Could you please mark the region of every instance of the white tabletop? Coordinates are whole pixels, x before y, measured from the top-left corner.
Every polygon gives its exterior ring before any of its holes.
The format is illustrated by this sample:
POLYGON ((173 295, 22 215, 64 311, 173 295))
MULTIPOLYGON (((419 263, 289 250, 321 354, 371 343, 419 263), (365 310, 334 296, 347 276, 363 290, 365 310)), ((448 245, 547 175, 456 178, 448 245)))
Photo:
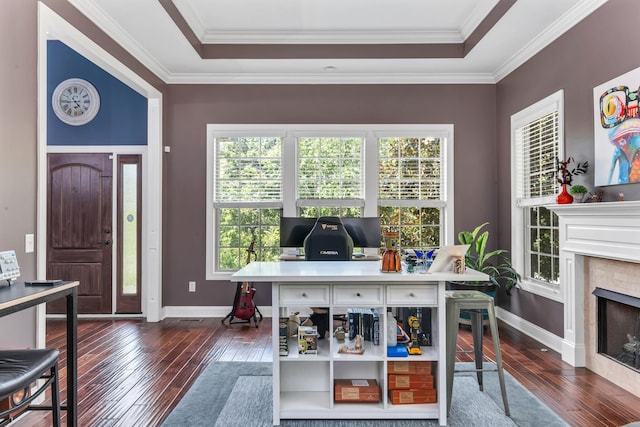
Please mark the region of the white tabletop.
POLYGON ((345 281, 354 282, 427 282, 450 281, 489 281, 489 275, 469 269, 463 274, 456 274, 452 272, 424 273, 415 272, 411 273, 381 273, 381 261, 304 261, 302 262, 252 262, 231 276, 231 282, 319 282, 336 281, 341 282, 345 281))

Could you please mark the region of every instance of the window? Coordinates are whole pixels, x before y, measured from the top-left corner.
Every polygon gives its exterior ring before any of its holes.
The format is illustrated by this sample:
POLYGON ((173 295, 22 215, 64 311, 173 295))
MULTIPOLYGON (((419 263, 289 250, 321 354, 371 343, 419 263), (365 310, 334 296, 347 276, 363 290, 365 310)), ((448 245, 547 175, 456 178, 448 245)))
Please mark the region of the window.
POLYGON ((440 139, 436 137, 381 137, 378 142, 379 185, 378 189, 379 209, 383 231, 400 231, 400 247, 424 248, 440 246, 440 228, 442 221, 442 215, 444 183, 443 177, 444 167, 443 149, 440 139))
POLYGON ((234 271, 245 265, 249 260, 249 247, 254 240, 257 258, 262 260, 275 259, 279 252, 278 230, 280 213, 282 206, 282 138, 278 136, 256 134, 241 136, 232 136, 220 135, 215 138, 213 150, 213 216, 212 220, 215 224, 215 240, 217 244, 215 262, 215 271, 234 271))
POLYGON ((558 189, 555 177, 557 159, 562 157, 563 119, 563 92, 559 91, 513 116, 511 120, 513 155, 512 181, 513 185, 512 198, 513 202, 512 215, 512 258, 514 266, 523 276, 523 289, 560 301, 561 297, 559 278, 559 235, 557 215, 543 206, 554 202, 558 189))
POLYGON ((298 215, 305 217, 336 216, 361 217, 364 204, 364 168, 363 153, 364 137, 297 137, 297 161, 298 165, 297 180, 297 197, 298 215))
POLYGON ((207 279, 222 278, 245 265, 253 232, 258 261, 276 261, 280 255, 279 240, 279 216, 317 217, 322 216, 364 217, 378 216, 382 218, 383 230, 399 231, 401 247, 432 247, 453 243, 452 176, 453 125, 273 125, 268 128, 258 125, 208 125, 207 279))

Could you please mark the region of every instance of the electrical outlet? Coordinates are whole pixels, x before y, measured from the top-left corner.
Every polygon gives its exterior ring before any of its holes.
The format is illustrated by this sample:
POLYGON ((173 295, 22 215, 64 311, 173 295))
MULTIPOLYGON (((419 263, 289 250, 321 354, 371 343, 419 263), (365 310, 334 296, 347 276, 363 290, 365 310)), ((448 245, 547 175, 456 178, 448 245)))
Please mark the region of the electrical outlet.
POLYGON ((189 284, 189 292, 196 292, 196 282, 194 281, 189 281, 188 286, 189 284))

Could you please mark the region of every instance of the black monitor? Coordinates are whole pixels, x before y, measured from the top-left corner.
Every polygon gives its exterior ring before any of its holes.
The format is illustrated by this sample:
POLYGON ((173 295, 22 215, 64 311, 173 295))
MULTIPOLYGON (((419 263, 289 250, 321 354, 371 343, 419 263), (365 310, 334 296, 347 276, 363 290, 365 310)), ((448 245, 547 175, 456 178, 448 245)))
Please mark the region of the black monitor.
MULTIPOLYGON (((379 217, 354 218, 352 217, 342 217, 341 219, 346 230, 352 238, 354 247, 366 248, 364 247, 376 248, 381 247, 381 222, 379 217)), ((280 247, 303 247, 305 238, 312 229, 316 222, 317 218, 285 217, 280 217, 280 247)))
POLYGON ((348 233, 352 238, 354 247, 367 248, 378 248, 382 246, 381 233, 381 219, 378 217, 365 217, 361 218, 347 217, 342 217, 342 221, 345 228, 348 233))
POLYGON ((309 233, 313 228, 316 222, 316 218, 286 217, 280 217, 280 247, 295 247, 293 248, 303 247, 304 240, 309 233))

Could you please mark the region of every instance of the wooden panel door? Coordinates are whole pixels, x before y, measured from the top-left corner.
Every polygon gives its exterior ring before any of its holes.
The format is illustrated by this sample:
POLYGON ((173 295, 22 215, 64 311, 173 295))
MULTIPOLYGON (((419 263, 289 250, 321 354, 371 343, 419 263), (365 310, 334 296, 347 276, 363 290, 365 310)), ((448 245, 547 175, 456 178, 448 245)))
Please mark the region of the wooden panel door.
MULTIPOLYGON (((86 314, 112 314, 112 154, 73 154, 57 153, 48 155, 47 258, 47 278, 79 281, 78 312, 86 314)), ((62 313, 65 309, 64 304, 47 303, 47 313, 62 313)))

